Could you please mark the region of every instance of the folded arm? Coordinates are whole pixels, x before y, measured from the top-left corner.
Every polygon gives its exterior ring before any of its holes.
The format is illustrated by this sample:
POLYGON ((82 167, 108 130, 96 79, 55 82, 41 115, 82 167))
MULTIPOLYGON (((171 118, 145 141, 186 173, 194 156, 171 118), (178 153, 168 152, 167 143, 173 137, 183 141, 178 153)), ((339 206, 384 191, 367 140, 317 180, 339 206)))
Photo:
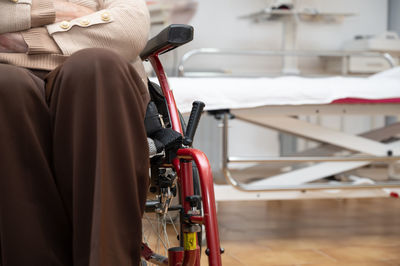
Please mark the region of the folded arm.
POLYGON ((149 15, 146 4, 144 0, 104 0, 98 11, 88 15, 83 16, 67 21, 59 22, 46 26, 49 33, 55 41, 64 55, 70 55, 79 50, 86 48, 107 48, 112 49, 129 60, 135 59, 144 47, 147 41, 150 25, 149 15))
POLYGON ((0 0, 1 4, 0 15, 0 34, 3 33, 16 32, 28 29, 32 27, 36 27, 49 24, 55 22, 55 12, 52 0, 0 0))
POLYGON ((24 53, 28 51, 28 46, 21 34, 17 33, 5 33, 0 35, 0 53, 24 53))
MULTIPOLYGON (((150 24, 149 14, 144 0, 104 0, 101 6, 98 4, 98 11, 83 7, 73 3, 59 0, 55 0, 52 5, 54 13, 54 23, 46 24, 45 27, 37 27, 4 36, 4 34, 0 34, 0 52, 26 52, 29 54, 52 54, 56 53, 66 55, 70 55, 75 52, 82 49, 95 47, 112 49, 119 53, 129 60, 134 60, 139 54, 147 42, 150 24), (7 46, 7 42, 11 38, 16 43, 7 46)), ((20 1, 29 1, 27 0, 17 0, 20 1)))
POLYGON ((61 53, 53 39, 48 35, 47 31, 42 26, 65 20, 70 20, 93 13, 94 10, 69 2, 61 0, 19 0, 9 1, 5 3, 1 3, 0 18, 6 21, 6 23, 0 23, 0 49, 0 53, 27 53, 31 54, 42 53, 61 53))

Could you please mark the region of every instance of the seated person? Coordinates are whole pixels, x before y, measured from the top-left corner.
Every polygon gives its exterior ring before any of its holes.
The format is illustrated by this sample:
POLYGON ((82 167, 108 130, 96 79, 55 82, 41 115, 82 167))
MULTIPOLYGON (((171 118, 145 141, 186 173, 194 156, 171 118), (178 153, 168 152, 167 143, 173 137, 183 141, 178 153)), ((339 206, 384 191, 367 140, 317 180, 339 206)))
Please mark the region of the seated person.
POLYGON ((143 212, 148 182, 148 149, 145 130, 143 122, 149 98, 144 70, 138 57, 147 42, 149 29, 149 15, 144 0, 5 0, 0 3, 0 266, 7 266, 90 266, 118 266, 138 265, 140 260, 141 233, 141 217, 143 212))

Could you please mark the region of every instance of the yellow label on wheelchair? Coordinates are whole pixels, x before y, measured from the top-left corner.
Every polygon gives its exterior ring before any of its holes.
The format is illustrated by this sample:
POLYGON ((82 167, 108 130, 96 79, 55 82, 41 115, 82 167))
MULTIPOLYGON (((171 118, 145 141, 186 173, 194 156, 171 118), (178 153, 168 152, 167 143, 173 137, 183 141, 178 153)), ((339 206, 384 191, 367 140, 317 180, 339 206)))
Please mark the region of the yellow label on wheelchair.
POLYGON ((196 250, 197 246, 197 236, 195 232, 191 233, 184 233, 184 250, 196 250))

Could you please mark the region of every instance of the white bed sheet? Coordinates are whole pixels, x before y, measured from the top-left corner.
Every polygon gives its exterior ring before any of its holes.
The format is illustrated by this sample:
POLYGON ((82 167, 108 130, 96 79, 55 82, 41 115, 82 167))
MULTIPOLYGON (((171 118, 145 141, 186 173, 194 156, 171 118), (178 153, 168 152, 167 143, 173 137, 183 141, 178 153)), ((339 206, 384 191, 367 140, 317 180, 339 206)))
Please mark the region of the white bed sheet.
POLYGON ((205 102, 206 106, 206 110, 250 108, 268 105, 295 105, 318 104, 328 104, 335 100, 346 98, 377 99, 400 98, 400 66, 366 78, 354 77, 343 77, 309 78, 292 76, 288 76, 273 78, 169 78, 170 87, 173 91, 177 105, 182 113, 190 112, 193 100, 199 100, 205 102))

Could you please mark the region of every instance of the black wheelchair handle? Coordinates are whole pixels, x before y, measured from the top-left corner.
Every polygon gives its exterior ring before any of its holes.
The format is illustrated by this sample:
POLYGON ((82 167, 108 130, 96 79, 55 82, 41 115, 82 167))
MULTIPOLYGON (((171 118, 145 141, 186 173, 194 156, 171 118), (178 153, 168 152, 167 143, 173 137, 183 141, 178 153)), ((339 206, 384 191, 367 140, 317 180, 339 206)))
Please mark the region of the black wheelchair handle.
POLYGON ((192 26, 181 24, 171 24, 150 40, 149 40, 147 44, 143 50, 140 55, 141 59, 144 60, 153 55, 157 54, 161 52, 164 53, 187 43, 193 40, 194 30, 192 26))
POLYGON ((194 101, 192 105, 192 109, 190 115, 186 131, 186 134, 184 138, 183 143, 184 145, 191 146, 193 142, 193 139, 197 129, 200 119, 203 110, 205 106, 204 102, 198 101, 194 101))

